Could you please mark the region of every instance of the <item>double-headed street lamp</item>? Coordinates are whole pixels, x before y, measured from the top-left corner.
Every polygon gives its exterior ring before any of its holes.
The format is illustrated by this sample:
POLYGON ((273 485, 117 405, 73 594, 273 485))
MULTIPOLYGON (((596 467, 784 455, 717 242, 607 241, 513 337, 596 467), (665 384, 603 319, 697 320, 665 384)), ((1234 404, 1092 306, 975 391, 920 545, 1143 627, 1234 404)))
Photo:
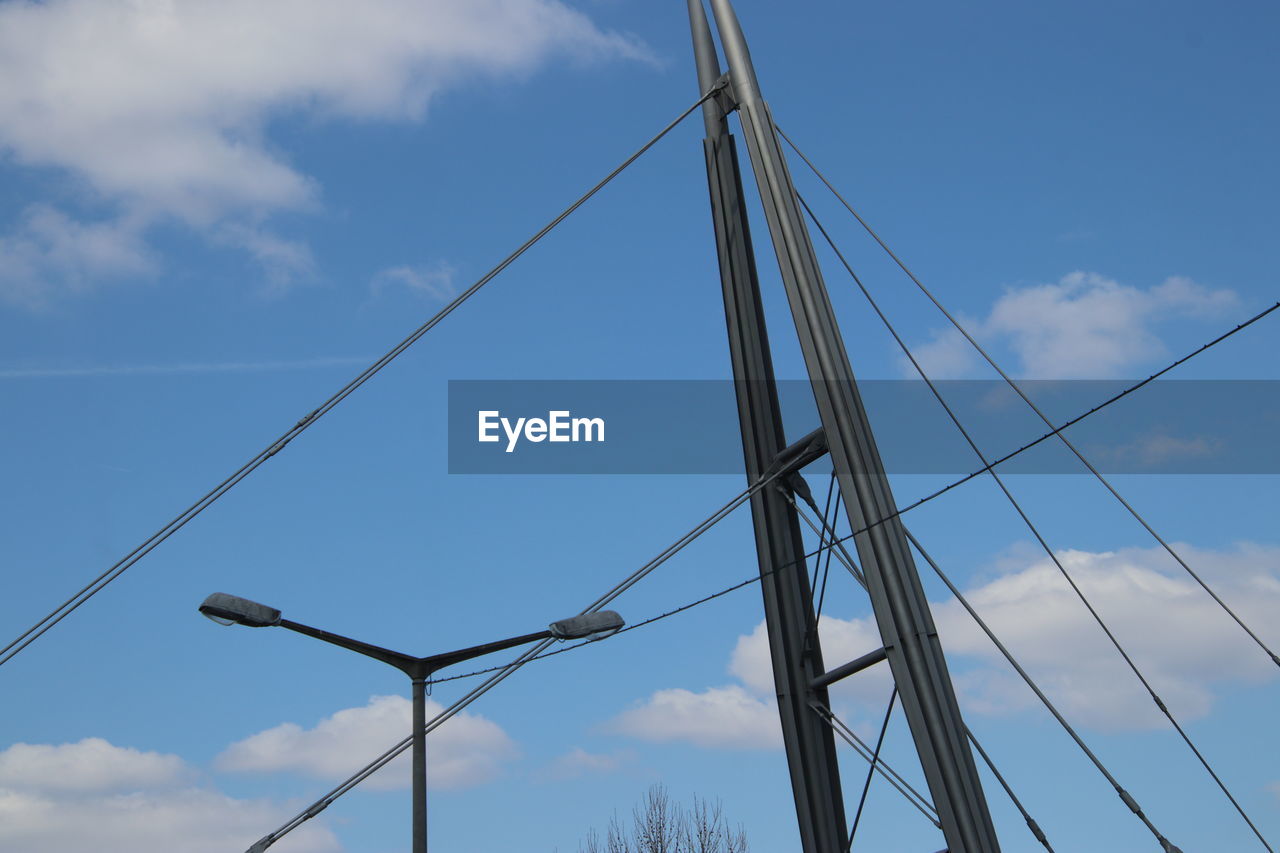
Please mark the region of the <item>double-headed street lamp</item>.
POLYGON ((493 652, 546 639, 601 639, 619 631, 626 623, 614 610, 588 613, 551 623, 546 630, 425 657, 413 657, 282 618, 278 609, 224 593, 213 593, 200 605, 199 611, 210 619, 225 625, 237 624, 252 627, 283 627, 368 656, 395 667, 409 676, 412 682, 413 710, 413 853, 427 853, 426 808, 425 683, 430 676, 443 667, 493 652))

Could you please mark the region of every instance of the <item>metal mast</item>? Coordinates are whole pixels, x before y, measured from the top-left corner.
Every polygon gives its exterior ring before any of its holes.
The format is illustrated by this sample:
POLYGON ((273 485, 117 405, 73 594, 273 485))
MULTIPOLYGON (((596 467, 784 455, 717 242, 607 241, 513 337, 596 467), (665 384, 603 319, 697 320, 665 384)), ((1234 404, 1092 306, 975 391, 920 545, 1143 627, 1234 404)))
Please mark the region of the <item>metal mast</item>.
MULTIPOLYGON (((794 509, 780 490, 771 486, 752 496, 751 505, 769 641, 781 723, 804 853, 834 853, 847 847, 847 834, 837 759, 831 727, 809 707, 812 699, 827 703, 826 687, 812 687, 813 679, 824 672, 817 634, 803 541, 794 509)), ((714 97, 703 104, 707 136, 704 146, 747 476, 752 483, 773 465, 786 446, 734 141, 728 130, 725 101, 714 97)), ((688 0, 700 91, 709 92, 721 77, 714 42, 701 0, 688 0)))
MULTIPOLYGON (((795 193, 769 110, 762 97, 742 30, 729 0, 710 0, 729 69, 729 89, 740 116, 754 172, 817 405, 848 515, 855 529, 891 518, 854 537, 884 648, 934 803, 938 811, 949 853, 997 853, 999 846, 931 614, 900 521, 892 515, 896 508, 795 193)), ((768 418, 759 394, 748 403, 754 423, 768 418)), ((785 683, 794 682, 795 674, 779 680, 780 704, 785 683)), ((838 846, 814 848, 834 852, 845 849, 843 837, 838 846)), ((793 744, 787 743, 795 779, 793 744)), ((802 837, 806 817, 801 811, 802 837)))

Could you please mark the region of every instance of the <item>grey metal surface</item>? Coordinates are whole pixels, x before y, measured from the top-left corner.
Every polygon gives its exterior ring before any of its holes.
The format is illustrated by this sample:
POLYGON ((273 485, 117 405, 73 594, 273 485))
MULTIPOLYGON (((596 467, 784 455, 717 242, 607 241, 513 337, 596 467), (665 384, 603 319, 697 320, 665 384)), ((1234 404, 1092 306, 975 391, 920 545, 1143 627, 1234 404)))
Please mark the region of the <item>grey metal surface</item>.
POLYGON ((584 614, 550 623, 548 629, 551 635, 557 639, 579 639, 596 636, 602 638, 618 631, 626 624, 623 619, 616 611, 604 610, 596 612, 584 614))
MULTIPOLYGON (((831 853, 842 849, 846 834, 839 770, 832 730, 809 706, 814 697, 826 704, 826 690, 812 687, 813 678, 824 671, 817 635, 802 538, 793 507, 775 487, 765 488, 752 497, 751 504, 769 643, 783 734, 804 853, 831 853)), ((807 436, 782 460, 779 455, 787 450, 743 197, 735 146, 726 124, 722 102, 713 100, 703 104, 707 136, 704 147, 748 482, 753 482, 774 466, 809 460, 824 451, 819 434, 807 436)), ((702 0, 688 0, 700 89, 707 92, 721 75, 702 0)))
POLYGON ((281 620, 281 611, 253 601, 224 593, 213 593, 206 598, 198 608, 203 615, 222 624, 237 624, 253 627, 266 627, 278 625, 281 620))
MULTIPOLYGON (((768 108, 762 97, 741 28, 729 0, 711 0, 730 71, 731 83, 791 309, 850 521, 856 529, 889 517, 896 508, 865 413, 768 108)), ((899 522, 894 518, 855 537, 877 623, 916 747, 951 853, 987 853, 1000 850, 929 608, 899 522)))
POLYGON ((412 681, 413 726, 412 765, 413 782, 412 797, 412 853, 427 853, 427 785, 425 691, 425 679, 415 677, 412 681))
POLYGON ((814 686, 826 687, 835 682, 864 670, 878 663, 887 659, 886 649, 880 648, 833 669, 817 677, 813 682, 814 686))

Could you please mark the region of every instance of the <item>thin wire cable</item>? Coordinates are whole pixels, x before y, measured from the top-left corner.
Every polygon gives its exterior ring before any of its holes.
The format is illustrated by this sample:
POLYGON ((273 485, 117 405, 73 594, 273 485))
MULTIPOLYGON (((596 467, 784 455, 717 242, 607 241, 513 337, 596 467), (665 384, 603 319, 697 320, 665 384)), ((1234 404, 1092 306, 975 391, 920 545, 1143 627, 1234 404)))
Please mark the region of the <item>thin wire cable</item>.
MULTIPOLYGON (((897 509, 891 514, 845 536, 834 540, 832 544, 841 543, 922 505, 981 475, 988 469, 1011 459, 1067 428, 1102 410, 1178 366, 1223 341, 1274 311, 1280 304, 1258 314, 1175 361, 1146 379, 1142 380, 1036 439, 996 460, 991 465, 967 475, 905 507, 897 509)), ((1164 839, 1146 817, 1136 802, 1121 786, 1061 715, 1026 672, 1021 667, 973 609, 959 591, 932 561, 925 558, 948 587, 1038 697, 1104 776, 1129 808, 1141 819, 1163 844, 1167 853, 1180 853, 1177 848, 1164 839)), ((339 786, 328 795, 303 812, 274 835, 265 837, 269 844, 275 840, 321 811, 331 802, 389 761, 407 747, 409 740, 389 750, 361 771, 347 780, 348 787, 339 786)), ((814 706, 840 735, 856 749, 857 735, 850 730, 846 731, 840 728, 841 724, 828 709, 814 706)), ((709 600, 759 580, 757 576, 706 598, 709 600)), ((534 659, 549 646, 545 645, 530 651, 529 659, 534 659)), ((804 556, 806 560, 821 553, 820 549, 804 556)), ((751 488, 757 490, 767 484, 766 480, 751 488)), ((519 660, 521 666, 525 662, 523 654, 519 660)), ((794 565, 790 562, 776 570, 794 565)), ((660 616, 648 621, 656 621, 665 616, 660 616)), ((692 605, 671 612, 680 612, 692 605)), ((490 680, 496 685, 497 676, 490 680)), ((475 689, 484 688, 488 681, 475 689)), ((469 677, 481 672, 455 678, 469 677)), ((936 819, 930 818, 937 825, 936 819)))
POLYGON ((502 261, 360 374, 238 469, 109 568, 0 650, 0 666, 7 662, 139 561, 278 452, 392 361, 516 260, 628 167, 721 88, 717 86, 703 96, 623 162, 502 261))
POLYGON ((1165 838, 1146 815, 1136 800, 1121 785, 1060 712, 972 606, 947 575, 932 558, 910 531, 904 526, 904 532, 911 544, 974 620, 1065 731, 1111 785, 1124 804, 1137 816, 1161 844, 1166 853, 1182 853, 1179 849, 1165 838))
MULTIPOLYGON (((816 593, 819 574, 822 568, 823 561, 821 553, 813 563, 813 571, 812 578, 809 584, 810 606, 805 611, 806 629, 804 635, 805 655, 810 654, 819 645, 818 634, 818 629, 821 612, 821 599, 816 609, 813 605, 813 599, 816 593)), ((829 484, 822 516, 824 529, 832 507, 832 502, 835 492, 836 479, 833 471, 829 484)), ((820 551, 824 546, 824 542, 820 537, 819 544, 820 551)), ((800 474, 796 472, 791 475, 798 478, 800 474)))
MULTIPOLYGON (((758 582, 772 574, 795 565, 795 561, 765 570, 743 580, 693 601, 638 622, 629 624, 615 633, 620 634, 649 625, 684 612, 758 582)), ((475 677, 502 669, 506 664, 476 670, 462 674, 429 680, 425 683, 429 685, 475 677)), ((544 659, 590 645, 596 641, 584 641, 579 643, 566 645, 543 653, 529 661, 544 659)), ((813 552, 806 555, 806 559, 820 556, 834 545, 824 544, 813 552)))
MULTIPOLYGON (((837 480, 834 470, 833 470, 829 479, 828 491, 825 500, 821 516, 824 521, 824 528, 828 519, 837 480)), ((810 591, 815 594, 818 587, 819 573, 821 569, 821 561, 816 561, 814 565, 813 576, 810 585, 810 591)))
MULTIPOLYGON (((819 542, 826 542, 827 533, 831 534, 831 542, 827 545, 828 553, 835 553, 837 559, 849 572, 863 589, 867 589, 867 578, 855 563, 854 558, 844 544, 844 540, 836 538, 836 528, 828 528, 826 519, 823 519, 821 528, 814 524, 808 513, 801 509, 794 496, 790 491, 781 492, 800 517, 819 538, 819 542)), ((814 512, 818 512, 818 506, 801 495, 800 500, 805 501, 814 512)))
MULTIPOLYGON (((1125 389, 1032 441, 980 468, 909 504, 897 509, 886 516, 818 548, 804 556, 806 560, 820 555, 824 549, 832 549, 859 535, 921 506, 980 476, 990 470, 1037 446, 1058 432, 1075 425, 1124 398, 1159 377, 1222 342, 1273 312, 1280 304, 1265 310, 1174 361, 1159 371, 1125 389)), ((714 596, 739 588, 760 579, 756 576, 714 596)), ((452 680, 493 671, 489 669, 477 671, 466 676, 457 676, 441 680, 452 680)), ((792 561, 777 567, 774 571, 792 567, 798 561, 792 561)), ((847 550, 841 549, 846 559, 853 561, 847 550)), ((850 568, 851 563, 846 563, 846 569, 850 568)))
MULTIPOLYGON (((926 297, 1042 421, 1052 428, 1052 423, 1047 416, 976 340, 968 331, 889 247, 785 133, 779 129, 779 133, 787 143, 926 297)), ((1113 485, 1060 430, 1056 436, 1105 488, 1162 547, 1247 634, 1270 658, 1275 665, 1280 666, 1280 658, 1191 567, 1174 549, 1119 492, 1113 485)), ((1268 313, 1280 306, 1278 302, 1262 313, 1268 313)))
POLYGON ((1028 812, 985 750, 966 725, 966 733, 970 741, 1023 817, 1029 830, 1049 853, 1054 853, 1054 850, 1040 826, 1028 812))
POLYGON ((1156 379, 1224 341, 1267 316, 1280 307, 1277 303, 1169 364, 1152 375, 1129 386, 1118 393, 1046 433, 969 474, 963 476, 932 492, 837 540, 843 542, 898 517, 963 485, 1048 440, 1135 392, 1156 379))
MULTIPOLYGON (((990 468, 988 472, 1025 525, 1146 691, 1159 710, 1171 724, 1240 816, 1269 853, 1275 852, 1253 821, 1150 683, 1147 678, 1093 605, 1016 498, 995 468, 990 468)), ((988 463, 987 457, 905 342, 807 203, 797 194, 798 199, 810 218, 897 344, 966 442, 984 465, 988 463)))
MULTIPOLYGON (((973 618, 1064 729, 1110 783, 1124 802, 1158 839, 1167 853, 1181 853, 1178 848, 1170 843, 1149 820, 1136 801, 1122 787, 1075 731, 1034 681, 971 606, 958 589, 925 551, 912 534, 904 526, 904 533, 912 544, 973 618)), ((803 510, 792 500, 798 514, 804 516, 803 510)), ((840 540, 834 540, 838 546, 840 540)))
POLYGON ((878 760, 898 694, 897 686, 895 682, 886 710, 873 753, 871 761, 862 789, 848 841, 845 848, 846 852, 851 851, 856 834, 874 775, 874 767, 878 760))
MULTIPOLYGON (((638 622, 629 624, 616 633, 623 633, 649 625, 691 609, 758 582, 766 576, 794 564, 790 563, 783 566, 778 566, 693 601, 638 622)), ((1030 830, 1040 843, 1053 853, 1053 849, 1038 824, 1028 812, 1005 778, 973 734, 968 730, 968 736, 991 771, 1022 815, 1030 830)), ((510 664, 503 664, 466 673, 430 680, 428 685, 470 678, 504 669, 510 664)), ((525 663, 541 660, 590 645, 595 641, 584 641, 532 655, 525 663)), ((831 544, 825 544, 805 558, 821 557, 823 551, 831 552, 836 547, 831 544)), ((858 745, 850 742, 857 750, 858 745)))
MULTIPOLYGON (((998 770, 991 759, 979 746, 979 751, 983 753, 983 757, 991 770, 1009 795, 1014 804, 1023 815, 1026 820, 1028 826, 1039 841, 1047 847, 1048 843, 1038 825, 1031 817, 998 770)), ((841 543, 835 542, 828 549, 833 552, 837 547, 843 555, 841 561, 848 568, 852 559, 841 543)), ((808 522, 804 512, 792 499, 792 504, 798 514, 808 522)), ((972 733, 968 731, 968 736, 977 745, 972 733)), ((811 501, 807 501, 812 508, 816 509, 811 501)), ((833 527, 830 535, 836 535, 833 527)), ((852 843, 852 833, 850 843, 852 843)))
MULTIPOLYGON (((249 853, 260 853, 302 824, 318 815, 331 804, 388 763, 411 746, 414 738, 410 735, 397 743, 280 827, 265 836, 249 848, 249 853)), ((555 640, 544 640, 532 647, 512 661, 500 672, 485 681, 425 724, 424 731, 428 733, 432 731, 517 670, 529 659, 552 644, 555 640)))
MULTIPOLYGON (((641 628, 686 611, 758 582, 767 575, 757 574, 740 582, 681 606, 654 616, 639 622, 628 624, 614 634, 621 634, 641 628)), ((496 671, 507 666, 503 664, 466 673, 429 680, 425 684, 430 685, 470 678, 496 671)), ((592 640, 567 645, 541 653, 529 661, 541 660, 578 649, 596 642, 592 640)), ((767 570, 768 575, 780 569, 776 568, 767 570)))
MULTIPOLYGON (((670 545, 583 610, 583 614, 596 612, 625 592, 773 481, 782 472, 776 472, 758 480, 670 545)), ((254 853, 260 853, 301 824, 317 815, 335 801, 410 747, 413 739, 411 734, 390 748, 277 829, 262 838, 250 850, 254 853)), ((518 656, 427 723, 424 730, 429 733, 526 664, 542 655, 556 640, 550 639, 538 643, 518 656)))
MULTIPOLYGON (((815 618, 820 618, 822 612, 834 548, 828 548, 825 558, 822 578, 815 618)), ((836 511, 835 522, 831 526, 834 537, 839 518, 839 508, 841 504, 841 489, 836 479, 834 469, 831 475, 833 481, 836 485, 836 511)))
MULTIPOLYGON (((874 527, 915 508, 977 477, 990 468, 1009 460, 1044 441, 1059 431, 1077 423, 1137 390, 1149 382, 1205 351, 1271 313, 1278 305, 1264 311, 1175 361, 1160 371, 1126 389, 1020 448, 998 459, 990 465, 963 477, 893 513, 843 537, 833 539, 831 545, 823 547, 830 548, 874 527)), ((1166 853, 1180 853, 1177 847, 1168 842, 1151 823, 1134 799, 1122 787, 1013 657, 945 574, 925 555, 926 560, 961 603, 1055 718, 1112 786, 1125 804, 1138 816, 1163 845, 1166 853)), ((267 836, 251 849, 255 853, 265 850, 267 845, 320 812, 329 804, 400 753, 412 742, 410 738, 385 753, 295 818, 271 835, 267 836)), ((859 746, 860 740, 855 733, 848 729, 826 708, 814 705, 816 709, 840 736, 866 759, 870 754, 869 748, 864 754, 865 745, 859 746)), ((624 629, 624 631, 660 620, 758 581, 763 576, 757 575, 697 601, 624 629)), ((581 644, 546 653, 549 644, 544 644, 500 669, 522 665, 527 662, 578 648, 581 644)), ((928 814, 927 808, 933 808, 928 803, 923 807, 894 782, 890 780, 894 787, 901 792, 937 826, 939 822, 928 814)), ((471 677, 495 671, 491 669, 435 680, 434 683, 471 677)), ((500 678, 496 676, 477 688, 489 689, 486 685, 496 684, 500 678)), ((804 556, 805 560, 822 553, 822 547, 804 556)), ((766 485, 767 481, 751 487, 756 490, 766 485)), ((772 571, 777 571, 795 564, 791 562, 772 571)), ((907 530, 907 534, 919 550, 919 545, 907 530)), ((452 707, 444 713, 451 713, 452 707)))
MULTIPOLYGON (((881 758, 870 765, 915 807, 936 827, 942 829, 935 806, 881 758)), ((873 753, 871 748, 849 727, 832 712, 829 707, 815 701, 810 706, 832 727, 833 731, 849 744, 863 759, 871 762, 873 753)))

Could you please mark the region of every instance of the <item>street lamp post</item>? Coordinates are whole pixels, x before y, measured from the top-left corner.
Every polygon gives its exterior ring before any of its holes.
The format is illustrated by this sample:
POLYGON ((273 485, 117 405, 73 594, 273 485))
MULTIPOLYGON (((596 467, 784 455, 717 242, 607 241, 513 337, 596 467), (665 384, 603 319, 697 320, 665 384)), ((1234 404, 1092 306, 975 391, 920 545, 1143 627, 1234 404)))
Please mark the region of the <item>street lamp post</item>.
POLYGON ((391 665, 408 675, 412 684, 413 720, 412 772, 413 782, 413 832, 412 853, 427 853, 426 753, 425 736, 425 684, 432 674, 446 666, 501 650, 550 638, 561 639, 603 638, 619 631, 626 624, 614 610, 588 613, 551 623, 546 630, 425 657, 414 657, 282 618, 280 610, 245 599, 223 593, 213 593, 198 608, 206 617, 225 625, 237 624, 252 627, 282 627, 359 653, 391 665))

